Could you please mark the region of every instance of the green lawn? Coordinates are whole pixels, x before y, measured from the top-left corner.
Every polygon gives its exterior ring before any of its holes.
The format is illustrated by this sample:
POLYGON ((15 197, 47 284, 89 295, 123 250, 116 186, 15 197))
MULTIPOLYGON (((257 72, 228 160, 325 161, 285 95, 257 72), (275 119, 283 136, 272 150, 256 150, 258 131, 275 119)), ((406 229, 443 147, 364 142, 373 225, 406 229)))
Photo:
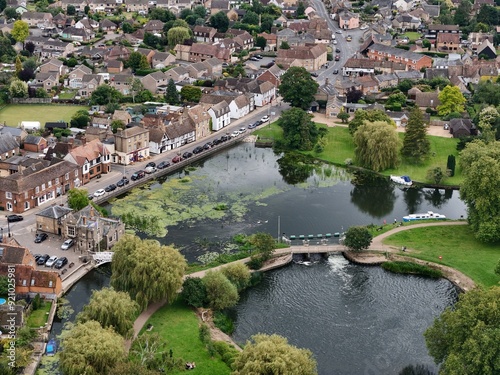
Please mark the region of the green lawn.
POLYGON ((40 308, 36 310, 31 312, 29 316, 27 321, 27 325, 31 328, 39 328, 43 326, 44 326, 48 319, 49 312, 52 305, 52 302, 51 302, 45 301, 47 302, 43 302, 43 304, 40 308))
MULTIPOLYGON (((230 373, 230 368, 219 359, 211 358, 205 347, 199 338, 199 324, 198 319, 192 309, 183 304, 180 300, 171 305, 163 307, 154 314, 148 321, 145 327, 149 324, 153 325, 152 333, 158 333, 166 344, 167 353, 172 347, 174 357, 177 358, 181 357, 185 362, 196 362, 196 367, 195 371, 197 374, 210 375, 224 375, 230 373)), ((182 371, 172 372, 169 374, 175 374, 186 373, 183 369, 182 371)), ((141 334, 149 334, 144 327, 141 334)))
POLYGON ((415 41, 421 38, 421 34, 417 32, 407 32, 403 34, 404 36, 408 37, 410 41, 415 41))
POLYGON ((46 122, 55 122, 61 120, 69 122, 74 113, 82 109, 89 109, 89 107, 72 105, 8 105, 0 110, 0 123, 6 123, 7 126, 16 127, 22 121, 39 121, 43 127, 46 122))
POLYGON ((394 234, 385 239, 383 243, 399 247, 405 246, 413 251, 404 254, 416 258, 441 264, 454 268, 470 277, 478 284, 487 287, 499 284, 500 277, 494 273, 494 269, 500 258, 500 249, 498 245, 485 244, 476 240, 469 226, 437 226, 411 229, 394 234))
POLYGON ((72 99, 76 96, 77 92, 78 91, 73 91, 65 90, 65 91, 60 93, 59 95, 59 99, 72 99))

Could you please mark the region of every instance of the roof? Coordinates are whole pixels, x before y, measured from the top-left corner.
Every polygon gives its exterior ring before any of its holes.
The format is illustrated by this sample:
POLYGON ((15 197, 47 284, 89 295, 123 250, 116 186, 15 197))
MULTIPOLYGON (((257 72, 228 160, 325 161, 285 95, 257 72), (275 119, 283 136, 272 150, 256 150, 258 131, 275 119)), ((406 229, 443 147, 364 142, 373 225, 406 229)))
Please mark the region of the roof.
POLYGON ((167 135, 169 139, 173 139, 178 138, 195 131, 195 126, 189 121, 183 121, 185 122, 177 123, 173 123, 165 127, 165 132, 167 135))
POLYGON ((24 144, 38 144, 42 141, 43 137, 39 136, 32 135, 28 135, 24 140, 24 144))
POLYGON ((293 47, 289 49, 278 49, 277 59, 311 59, 311 58, 315 59, 327 52, 326 46, 322 44, 311 46, 299 46, 293 47))
POLYGON ((386 54, 390 54, 394 56, 399 56, 403 58, 406 58, 410 60, 418 61, 423 58, 430 58, 425 55, 413 52, 408 51, 401 49, 384 45, 382 44, 375 43, 368 47, 369 50, 376 52, 380 52, 386 54))
POLYGON ((64 122, 46 122, 45 125, 45 129, 61 128, 64 129, 68 127, 68 123, 64 122))
POLYGON ((44 209, 35 215, 37 216, 55 219, 58 219, 63 217, 74 210, 70 208, 58 205, 53 205, 44 209))
POLYGON ((459 26, 457 25, 446 25, 438 24, 434 24, 428 26, 429 31, 459 31, 459 26))
POLYGON ((79 165, 82 166, 88 161, 92 161, 98 158, 105 153, 104 147, 99 139, 95 139, 83 145, 76 147, 70 150, 69 153, 74 161, 79 165))
POLYGON ((214 105, 209 108, 214 112, 216 117, 220 117, 230 112, 230 109, 228 103, 224 100, 214 105))
POLYGON ((437 92, 419 92, 421 93, 416 93, 415 98, 415 102, 418 107, 435 107, 439 105, 440 105, 440 103, 437 92))
POLYGON ((12 134, 8 133, 2 133, 4 132, 0 133, 0 153, 3 154, 10 152, 14 149, 19 148, 19 144, 12 134))
POLYGON ((18 246, 12 246, 6 243, 1 243, 0 246, 1 251, 0 254, 0 261, 1 263, 21 265, 25 262, 25 259, 31 254, 27 248, 18 246))

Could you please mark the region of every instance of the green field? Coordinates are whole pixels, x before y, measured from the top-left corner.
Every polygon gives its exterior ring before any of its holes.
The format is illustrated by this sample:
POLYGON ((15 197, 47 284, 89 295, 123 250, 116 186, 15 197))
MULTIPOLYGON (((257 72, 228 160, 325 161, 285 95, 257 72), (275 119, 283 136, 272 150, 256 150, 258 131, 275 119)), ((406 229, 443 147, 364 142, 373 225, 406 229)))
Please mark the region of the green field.
POLYGON ((417 32, 407 32, 401 35, 408 37, 410 41, 415 41, 421 38, 421 34, 417 32))
POLYGON ((494 269, 500 258, 500 249, 498 244, 485 244, 476 240, 470 226, 436 226, 411 229, 394 234, 383 240, 384 244, 400 247, 405 246, 412 251, 405 252, 405 255, 451 267, 465 274, 471 278, 478 284, 487 287, 499 284, 500 277, 494 273, 494 269))
POLYGON ((29 316, 27 321, 27 325, 31 328, 35 328, 37 329, 43 326, 44 326, 48 319, 48 315, 50 311, 52 304, 52 302, 45 301, 47 302, 43 302, 42 306, 38 309, 31 312, 29 316))
POLYGON ((81 109, 90 109, 86 106, 66 105, 7 105, 0 110, 0 123, 16 128, 21 121, 40 121, 42 128, 46 122, 56 122, 61 120, 67 122, 69 122, 74 113, 81 109))
MULTIPOLYGON (((151 333, 158 333, 162 339, 166 344, 165 349, 167 353, 172 348, 174 358, 182 358, 184 362, 196 362, 196 367, 195 372, 199 374, 210 375, 225 375, 230 373, 230 368, 223 362, 219 359, 211 357, 199 337, 199 324, 198 319, 193 310, 178 300, 171 305, 165 305, 150 318, 145 326, 149 324, 153 326, 151 333)), ((169 372, 169 374, 176 374, 185 373, 185 369, 177 371, 169 372)), ((144 328, 140 334, 149 334, 144 328)))

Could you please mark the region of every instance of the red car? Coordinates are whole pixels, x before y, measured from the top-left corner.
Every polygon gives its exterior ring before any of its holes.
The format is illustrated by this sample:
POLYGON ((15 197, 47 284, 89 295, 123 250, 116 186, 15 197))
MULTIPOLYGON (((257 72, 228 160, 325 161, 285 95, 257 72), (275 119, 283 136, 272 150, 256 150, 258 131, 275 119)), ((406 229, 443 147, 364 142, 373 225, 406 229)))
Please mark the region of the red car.
POLYGON ((340 59, 340 55, 336 55, 335 57, 335 61, 339 61, 340 59))
POLYGON ((175 156, 172 160, 173 163, 177 163, 183 160, 181 156, 180 155, 176 155, 178 156, 175 156))

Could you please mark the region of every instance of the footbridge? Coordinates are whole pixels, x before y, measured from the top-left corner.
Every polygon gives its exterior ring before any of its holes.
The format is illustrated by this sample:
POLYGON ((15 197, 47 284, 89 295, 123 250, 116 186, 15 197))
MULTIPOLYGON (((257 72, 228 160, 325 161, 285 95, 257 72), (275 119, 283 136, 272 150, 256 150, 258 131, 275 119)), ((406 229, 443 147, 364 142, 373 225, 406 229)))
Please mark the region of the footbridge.
POLYGON ((287 248, 283 248, 275 250, 274 254, 310 254, 315 253, 322 254, 340 252, 344 252, 348 250, 344 245, 338 244, 325 244, 327 243, 319 245, 311 245, 307 244, 301 245, 293 245, 287 248))
POLYGON ((97 267, 103 264, 109 263, 112 262, 112 259, 114 252, 107 251, 109 252, 98 252, 92 255, 93 258, 97 267))

